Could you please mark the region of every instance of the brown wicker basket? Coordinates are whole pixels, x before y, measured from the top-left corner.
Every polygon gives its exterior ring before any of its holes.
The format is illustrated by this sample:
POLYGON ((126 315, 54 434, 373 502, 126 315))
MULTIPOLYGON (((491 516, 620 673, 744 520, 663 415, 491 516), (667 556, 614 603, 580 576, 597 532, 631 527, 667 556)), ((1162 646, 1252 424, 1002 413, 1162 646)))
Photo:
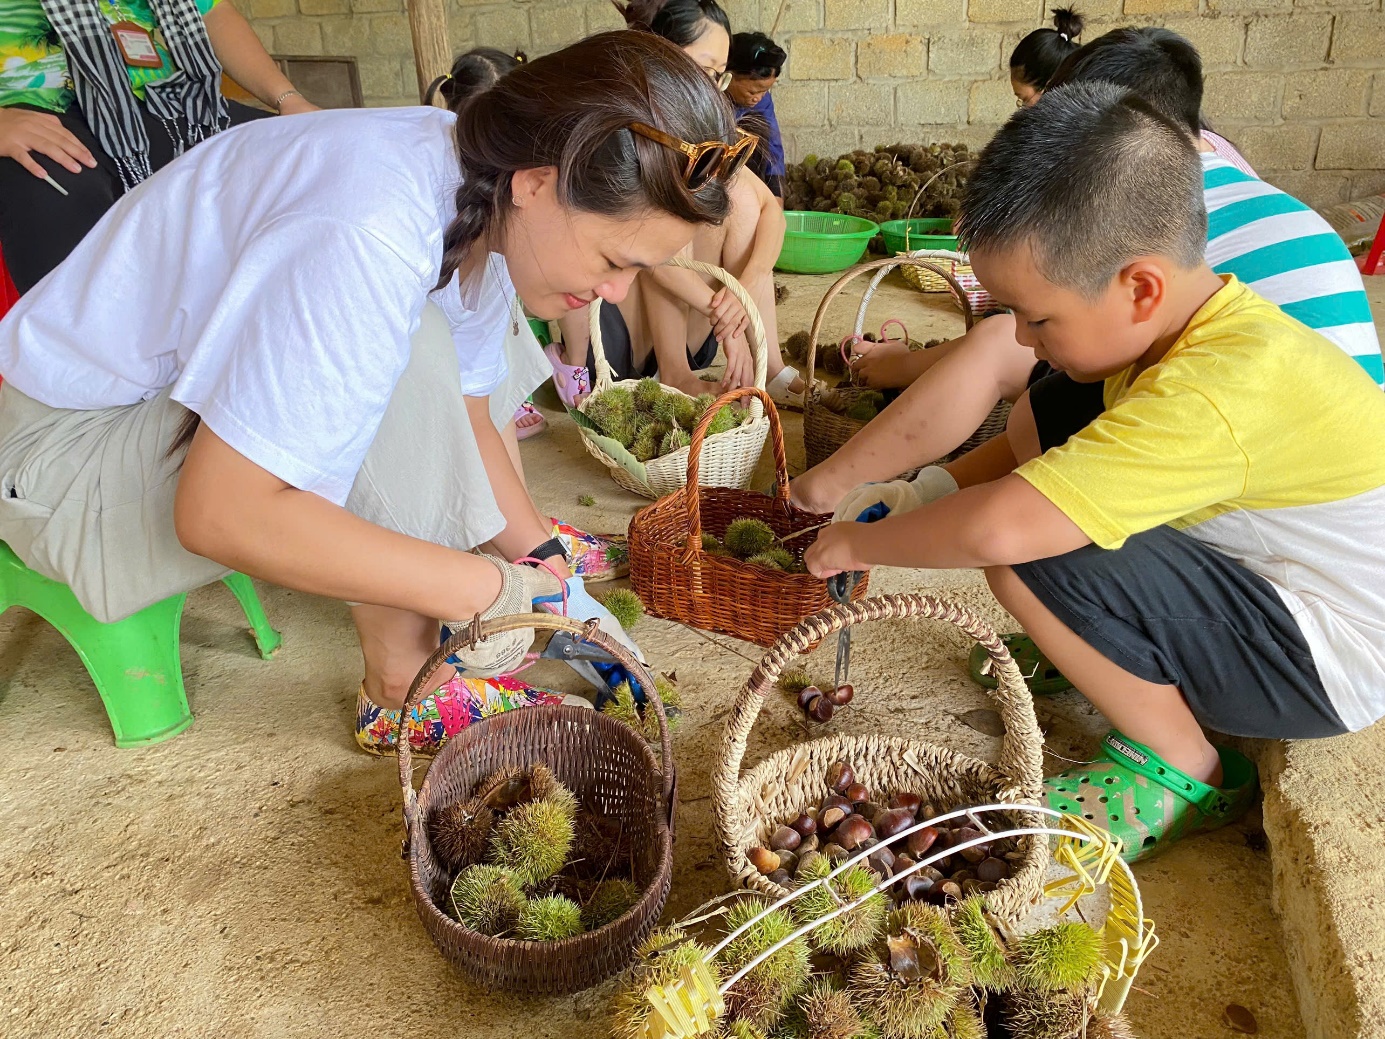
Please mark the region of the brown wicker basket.
MULTIPOLYGON (((805 370, 809 385, 805 394, 803 413, 804 442, 807 465, 811 468, 823 462, 867 424, 863 421, 847 417, 828 407, 823 400, 825 393, 832 393, 843 406, 848 406, 864 393, 865 389, 845 386, 830 388, 815 377, 815 363, 819 339, 829 305, 852 280, 867 272, 891 270, 901 265, 925 268, 946 280, 960 302, 967 331, 973 326, 974 317, 961 288, 943 268, 925 259, 901 256, 882 259, 859 265, 843 274, 827 291, 817 309, 811 330, 805 370)), ((858 322, 864 315, 858 312, 858 322)))
POLYGON ((422 923, 445 958, 464 976, 482 987, 538 994, 566 994, 594 986, 621 972, 658 920, 671 887, 675 782, 667 720, 651 674, 620 644, 591 623, 583 624, 565 617, 536 613, 477 623, 450 638, 423 666, 406 699, 403 715, 422 699, 424 682, 446 657, 478 638, 523 627, 574 633, 614 655, 642 683, 659 721, 661 762, 640 733, 596 710, 567 706, 536 706, 508 711, 476 722, 451 739, 436 758, 417 794, 412 786, 412 758, 406 738, 399 741, 399 776, 403 794, 406 831, 404 853, 409 862, 412 895, 422 923), (587 809, 621 821, 633 852, 634 881, 644 893, 635 907, 615 922, 567 940, 540 943, 489 937, 466 928, 442 912, 451 879, 430 846, 427 821, 432 810, 470 796, 478 783, 504 766, 527 768, 538 762, 546 763, 587 809))
MULTIPOLYGON (((954 808, 998 802, 1039 804, 1042 791, 1042 735, 1035 717, 1032 698, 1016 665, 996 633, 967 609, 947 600, 915 594, 876 596, 848 606, 834 606, 803 621, 771 647, 739 692, 724 731, 721 756, 713 774, 714 819, 722 856, 735 882, 780 899, 790 892, 760 875, 745 857, 750 848, 766 845, 774 829, 824 797, 828 767, 841 759, 850 762, 858 778, 881 799, 908 789, 938 807, 954 808), (764 702, 783 670, 814 644, 849 625, 895 618, 937 619, 951 623, 983 645, 995 663, 1000 685, 992 694, 1006 727, 997 764, 991 764, 942 747, 899 736, 834 734, 776 752, 745 773, 741 772, 747 741, 764 702)), ((1025 857, 1012 877, 987 896, 992 911, 1009 921, 1017 921, 1040 898, 1050 852, 1046 840, 1026 836, 1019 845, 1025 857)), ((1014 821, 1032 825, 1035 815, 1016 810, 1014 821)))
MULTIPOLYGON (((741 426, 711 436, 707 446, 707 459, 700 476, 705 485, 743 488, 750 482, 762 452, 768 424, 760 408, 753 402, 741 426)), ((625 462, 610 454, 593 428, 578 422, 582 442, 589 454, 605 465, 612 479, 623 488, 655 500, 680 488, 687 472, 686 447, 640 464, 629 455, 625 462)), ((754 362, 755 385, 763 389, 766 385, 768 346, 761 316, 753 301, 734 277, 719 267, 675 256, 667 265, 686 268, 721 281, 744 308, 748 317, 747 339, 754 362)), ((613 386, 634 387, 639 380, 612 381, 612 372, 606 359, 599 321, 599 306, 591 306, 589 324, 596 379, 592 393, 575 409, 583 415, 592 400, 613 386)), ((686 395, 676 388, 665 386, 665 392, 686 395)))
MULTIPOLYGON (((701 540, 704 529, 721 538, 732 520, 744 516, 764 520, 781 539, 824 523, 828 518, 792 506, 782 428, 775 405, 763 390, 745 386, 721 396, 706 412, 692 435, 686 486, 638 512, 628 528, 632 586, 651 614, 767 646, 809 614, 817 612, 832 603, 824 581, 805 573, 787 573, 703 551, 701 540), (750 395, 761 401, 768 416, 777 477, 774 496, 728 488, 706 488, 699 486, 698 469, 705 431, 717 410, 750 395)), ((813 539, 805 537, 786 545, 798 559, 813 539)), ((868 581, 862 580, 853 592, 856 599, 864 597, 868 581)))

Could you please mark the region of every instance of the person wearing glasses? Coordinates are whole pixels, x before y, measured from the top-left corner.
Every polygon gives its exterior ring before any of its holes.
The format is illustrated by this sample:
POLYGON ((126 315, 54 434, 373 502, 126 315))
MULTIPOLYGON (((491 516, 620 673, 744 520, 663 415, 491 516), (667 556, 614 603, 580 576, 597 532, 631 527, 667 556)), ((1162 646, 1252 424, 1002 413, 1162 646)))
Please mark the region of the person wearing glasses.
MULTIPOLYGON (((697 375, 716 360, 720 343, 727 360, 720 387, 727 390, 754 383, 754 366, 747 339, 748 317, 726 288, 684 268, 663 267, 641 275, 622 305, 602 304, 599 317, 605 357, 617 380, 657 375, 661 382, 693 395, 715 388, 697 375)), ((782 405, 802 404, 802 380, 794 369, 785 365, 777 345, 773 269, 782 246, 785 223, 782 208, 764 183, 745 166, 754 153, 752 148, 737 156, 730 182, 732 212, 722 225, 701 227, 684 255, 728 270, 746 289, 760 311, 769 347, 767 376, 769 393, 782 405)), ((730 45, 730 23, 725 11, 713 0, 633 0, 628 4, 615 3, 630 27, 661 37, 684 50, 722 92, 731 84, 731 74, 726 71, 730 45)), ((574 313, 561 320, 562 344, 548 349, 560 398, 570 407, 590 392, 595 375, 587 314, 574 313)))
POLYGON ((727 65, 732 77, 727 93, 734 105, 738 122, 749 116, 757 118, 765 129, 763 136, 766 152, 761 177, 782 205, 786 165, 782 137, 776 116, 771 91, 782 71, 787 55, 772 39, 763 33, 749 32, 733 34, 727 65))
MULTIPOLYGON (((432 107, 331 111, 304 120, 261 120, 203 143, 156 175, 153 188, 127 194, 61 266, 0 322, 0 537, 28 566, 68 585, 97 620, 112 621, 236 570, 297 590, 350 602, 364 662, 357 739, 370 750, 388 751, 406 690, 448 625, 548 608, 593 620, 621 639, 621 628, 587 593, 532 502, 498 432, 515 403, 488 395, 507 378, 503 339, 522 319, 521 305, 549 320, 599 300, 621 301, 638 272, 661 264, 689 243, 699 227, 726 219, 737 135, 729 107, 694 61, 652 34, 621 31, 596 35, 512 71, 456 114, 432 107), (470 552, 488 543, 500 556, 470 552)), ((430 681, 428 698, 404 728, 425 753, 477 716, 539 698, 508 678, 477 691, 464 680, 513 671, 533 642, 531 630, 491 636, 430 681)), ((521 396, 535 388, 543 372, 512 387, 521 396)))

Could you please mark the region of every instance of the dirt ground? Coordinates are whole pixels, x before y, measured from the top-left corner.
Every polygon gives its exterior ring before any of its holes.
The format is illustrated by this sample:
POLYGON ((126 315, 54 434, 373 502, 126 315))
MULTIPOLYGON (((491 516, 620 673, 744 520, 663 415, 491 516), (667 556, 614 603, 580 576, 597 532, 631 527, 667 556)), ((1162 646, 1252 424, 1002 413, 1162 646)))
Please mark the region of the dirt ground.
MULTIPOLYGON (((0 616, 0 728, 7 745, 0 772, 0 1036, 15 1039, 74 1037, 325 1037, 345 1034, 420 1039, 601 1036, 609 988, 558 1001, 484 994, 460 982, 431 944, 413 911, 401 848, 401 796, 394 762, 362 755, 351 738, 360 663, 345 605, 263 586, 266 610, 286 639, 276 660, 260 662, 229 593, 216 586, 191 596, 183 625, 184 670, 197 723, 166 745, 118 751, 82 665, 55 630, 24 610, 0 616)), ((1141 1036, 1213 1039, 1233 1035, 1221 1020, 1228 1002, 1251 1008, 1266 1039, 1303 1036, 1278 925, 1271 914, 1270 864, 1257 818, 1234 827, 1189 842, 1136 871, 1162 943, 1140 975, 1127 1009, 1141 1036)), ((687 708, 674 742, 681 778, 674 887, 667 914, 675 918, 728 886, 714 847, 709 771, 720 750, 725 712, 760 655, 754 647, 647 618, 633 632, 655 665, 677 671, 687 708)), ((937 624, 894 622, 860 630, 852 659, 857 702, 834 723, 851 732, 891 730, 993 758, 999 741, 968 728, 958 715, 985 702, 966 676, 964 638, 937 624)), ((570 423, 549 407, 550 431, 523 447, 531 485, 541 506, 591 529, 622 529, 643 501, 619 489, 584 452, 570 423), (593 494, 596 506, 579 507, 578 494, 593 494)), ((1078 695, 1067 694, 1039 702, 1053 772, 1091 755, 1102 723, 1078 695)), ((879 571, 873 591, 929 590, 955 596, 1001 625, 1007 623, 976 574, 879 571)), ((878 295, 871 321, 900 316, 916 336, 960 330, 957 313, 892 281, 878 295)), ((791 702, 769 703, 756 728, 748 761, 807 737, 791 702)), ((780 316, 782 335, 805 327, 830 279, 793 277, 780 316)), ((803 466, 799 420, 788 415, 790 465, 803 466)), ((855 307, 839 304, 827 328, 842 335, 855 307)), ((578 688, 563 672, 535 675, 578 688)), ((830 649, 815 658, 830 673, 830 649)))

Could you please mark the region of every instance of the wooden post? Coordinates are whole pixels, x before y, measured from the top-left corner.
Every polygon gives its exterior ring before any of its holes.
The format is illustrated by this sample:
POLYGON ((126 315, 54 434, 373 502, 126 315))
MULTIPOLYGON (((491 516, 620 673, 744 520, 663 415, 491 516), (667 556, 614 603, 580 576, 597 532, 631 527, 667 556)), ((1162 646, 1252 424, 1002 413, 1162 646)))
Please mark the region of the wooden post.
POLYGON ((428 86, 435 78, 448 72, 452 62, 449 44, 444 0, 407 0, 407 9, 411 30, 420 102, 422 101, 428 86))

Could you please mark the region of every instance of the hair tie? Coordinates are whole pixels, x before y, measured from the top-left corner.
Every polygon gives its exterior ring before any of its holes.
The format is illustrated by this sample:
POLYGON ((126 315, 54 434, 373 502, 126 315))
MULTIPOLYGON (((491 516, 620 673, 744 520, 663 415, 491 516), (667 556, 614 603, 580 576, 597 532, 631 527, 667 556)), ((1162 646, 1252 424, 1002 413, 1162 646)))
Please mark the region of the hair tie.
POLYGON ((1065 33, 1060 31, 1059 34, 1060 38, 1065 42, 1071 42, 1069 35, 1065 33))

